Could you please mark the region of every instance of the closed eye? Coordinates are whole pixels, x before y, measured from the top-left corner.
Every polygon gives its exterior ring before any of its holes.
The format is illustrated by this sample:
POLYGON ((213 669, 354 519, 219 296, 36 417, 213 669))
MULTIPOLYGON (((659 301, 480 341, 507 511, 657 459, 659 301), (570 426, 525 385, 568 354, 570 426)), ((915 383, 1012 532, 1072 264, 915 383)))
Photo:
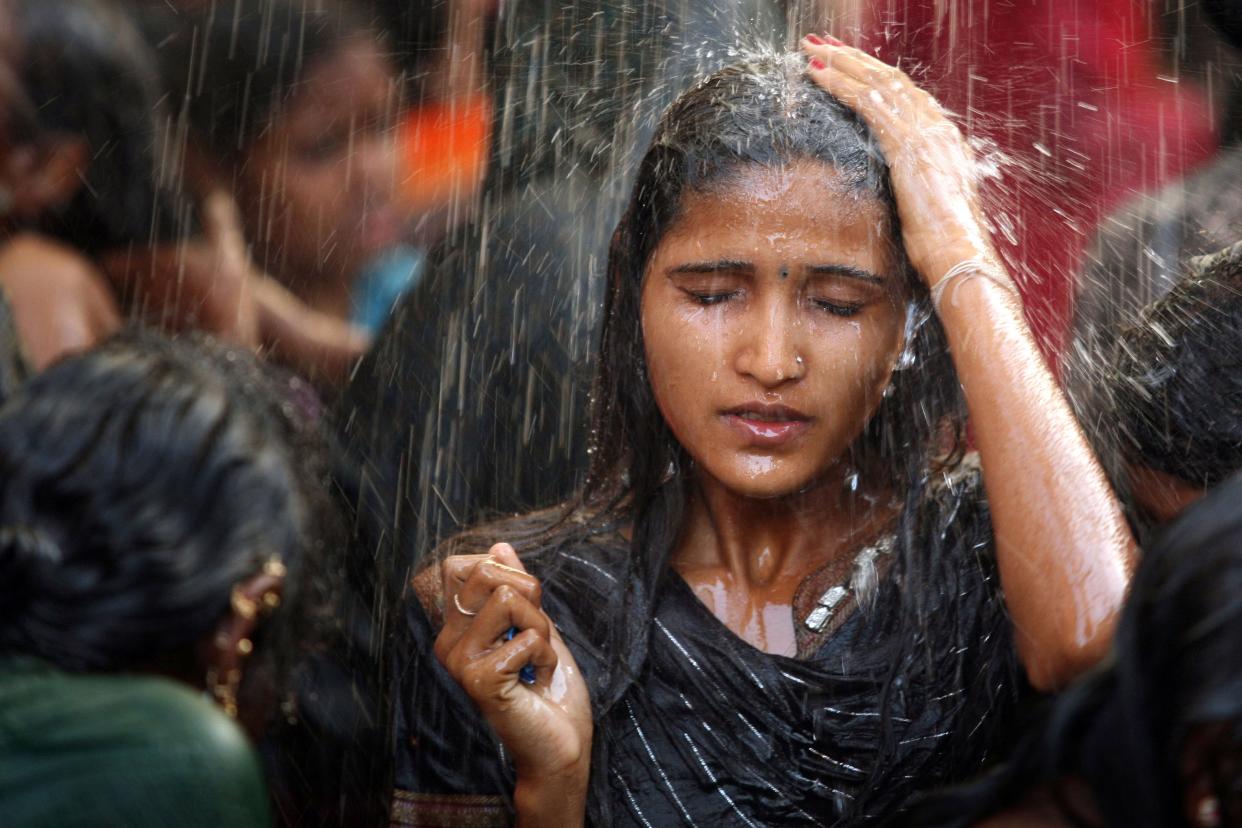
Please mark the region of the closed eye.
POLYGON ((820 299, 813 300, 816 307, 833 315, 843 317, 851 317, 856 315, 862 308, 863 304, 853 304, 833 302, 820 299))
POLYGON ((686 290, 685 292, 697 303, 704 306, 709 306, 719 304, 729 300, 737 296, 741 292, 736 290, 726 291, 700 291, 686 290))

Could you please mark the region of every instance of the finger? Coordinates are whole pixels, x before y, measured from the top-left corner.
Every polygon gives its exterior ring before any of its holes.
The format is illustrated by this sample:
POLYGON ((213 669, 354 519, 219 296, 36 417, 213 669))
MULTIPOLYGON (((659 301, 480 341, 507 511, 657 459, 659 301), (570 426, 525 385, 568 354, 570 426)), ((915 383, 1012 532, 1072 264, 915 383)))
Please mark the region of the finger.
POLYGON ((858 49, 842 44, 816 44, 804 38, 802 45, 805 52, 820 59, 827 65, 850 76, 873 85, 888 88, 910 87, 917 88, 916 84, 901 70, 878 59, 858 49))
POLYGON ((541 605, 541 584, 535 577, 511 567, 496 562, 489 557, 479 562, 475 567, 457 594, 461 605, 469 610, 473 611, 484 604, 493 591, 502 585, 506 585, 515 589, 529 601, 537 606, 541 605))
POLYGON ((282 364, 313 380, 323 380, 331 384, 342 383, 369 346, 370 338, 366 333, 346 321, 315 311, 271 278, 264 277, 256 280, 252 288, 258 316, 259 335, 263 344, 282 364))
POLYGON ((450 601, 452 596, 462 588, 477 565, 488 556, 484 555, 454 555, 445 559, 440 565, 441 583, 442 593, 446 602, 450 601))
POLYGON ((444 628, 441 633, 450 649, 472 624, 476 615, 499 586, 507 586, 516 590, 532 604, 539 606, 541 602, 541 586, 539 581, 525 572, 512 547, 507 544, 497 544, 485 555, 453 556, 446 560, 442 569, 444 605, 444 628))
POLYGON ((492 546, 489 550, 488 557, 492 559, 496 564, 515 569, 523 573, 527 571, 525 567, 522 563, 514 547, 507 543, 499 543, 492 546))
POLYGON ((242 223, 236 201, 230 192, 216 188, 202 199, 201 214, 204 235, 214 243, 230 247, 240 246, 244 249, 244 234, 241 228, 242 223))
POLYGON ((496 647, 498 642, 513 628, 522 631, 531 630, 550 640, 552 622, 540 609, 511 587, 502 584, 495 590, 460 638, 454 649, 467 659, 472 659, 496 647))
POLYGON ((446 652, 453 647, 475 617, 476 610, 461 601, 459 594, 474 569, 486 556, 482 555, 455 555, 447 558, 439 566, 439 594, 436 598, 436 602, 440 607, 442 615, 442 627, 436 642, 437 648, 443 647, 446 652))
POLYGON ((818 69, 810 68, 810 76, 814 82, 858 115, 881 141, 884 133, 888 132, 901 125, 901 120, 895 112, 896 107, 879 92, 868 84, 855 78, 836 72, 831 68, 818 69))
POLYGON ((531 630, 527 630, 487 654, 462 665, 460 672, 453 676, 477 705, 486 711, 491 703, 505 699, 507 695, 525 686, 520 679, 521 670, 528 664, 536 666, 536 687, 547 687, 558 663, 557 655, 548 641, 531 630))

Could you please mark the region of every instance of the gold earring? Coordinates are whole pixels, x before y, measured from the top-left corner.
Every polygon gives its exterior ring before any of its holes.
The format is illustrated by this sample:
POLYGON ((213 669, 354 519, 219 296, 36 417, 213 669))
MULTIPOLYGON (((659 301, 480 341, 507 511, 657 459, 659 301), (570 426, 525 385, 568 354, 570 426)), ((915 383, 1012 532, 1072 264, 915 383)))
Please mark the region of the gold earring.
POLYGON ((1217 828, 1221 825, 1220 802, 1215 796, 1206 796, 1199 800, 1196 810, 1196 824, 1201 828, 1217 828))
POLYGON ((279 556, 272 556, 263 566, 263 574, 270 577, 279 578, 285 577, 287 573, 287 569, 279 556))
POLYGON ((243 656, 251 654, 253 650, 253 642, 248 638, 242 638, 237 642, 236 649, 238 654, 243 656))
POLYGON ((237 693, 241 678, 241 672, 237 669, 230 669, 226 674, 225 681, 220 681, 216 669, 210 669, 207 674, 207 686, 227 717, 235 719, 237 715, 237 693))
POLYGON ((274 590, 270 590, 263 593, 262 598, 262 602, 267 612, 273 611, 281 606, 281 596, 274 590))
POLYGON ((258 606, 256 602, 245 594, 240 587, 236 586, 232 589, 230 601, 232 609, 241 617, 247 621, 252 620, 258 615, 258 606))

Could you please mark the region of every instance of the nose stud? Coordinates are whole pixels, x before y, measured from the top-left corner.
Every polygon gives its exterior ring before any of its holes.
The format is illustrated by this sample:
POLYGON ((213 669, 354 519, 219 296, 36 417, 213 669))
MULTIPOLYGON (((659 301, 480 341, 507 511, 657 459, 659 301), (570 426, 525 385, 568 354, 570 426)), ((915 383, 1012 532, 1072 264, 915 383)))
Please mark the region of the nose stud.
POLYGON ((796 364, 800 365, 804 365, 804 360, 802 356, 796 354, 795 359, 796 364))

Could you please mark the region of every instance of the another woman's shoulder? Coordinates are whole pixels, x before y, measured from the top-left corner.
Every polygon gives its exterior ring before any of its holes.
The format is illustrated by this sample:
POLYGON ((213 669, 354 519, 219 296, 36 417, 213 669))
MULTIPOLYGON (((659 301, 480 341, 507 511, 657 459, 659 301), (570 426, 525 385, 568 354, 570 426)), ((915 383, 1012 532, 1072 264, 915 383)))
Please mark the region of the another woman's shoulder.
POLYGON ((236 725, 199 694, 170 680, 138 675, 80 675, 38 668, 10 672, 0 684, 5 713, 0 719, 0 764, 15 763, 15 774, 0 773, 0 778, 29 777, 30 782, 62 789, 59 796, 24 799, 18 785, 0 790, 0 812, 23 813, 37 825, 56 824, 62 815, 52 799, 73 802, 77 818, 91 802, 105 802, 110 814, 133 816, 135 825, 159 823, 163 814, 168 824, 257 826, 269 824, 265 790, 258 761, 246 737, 236 725))

